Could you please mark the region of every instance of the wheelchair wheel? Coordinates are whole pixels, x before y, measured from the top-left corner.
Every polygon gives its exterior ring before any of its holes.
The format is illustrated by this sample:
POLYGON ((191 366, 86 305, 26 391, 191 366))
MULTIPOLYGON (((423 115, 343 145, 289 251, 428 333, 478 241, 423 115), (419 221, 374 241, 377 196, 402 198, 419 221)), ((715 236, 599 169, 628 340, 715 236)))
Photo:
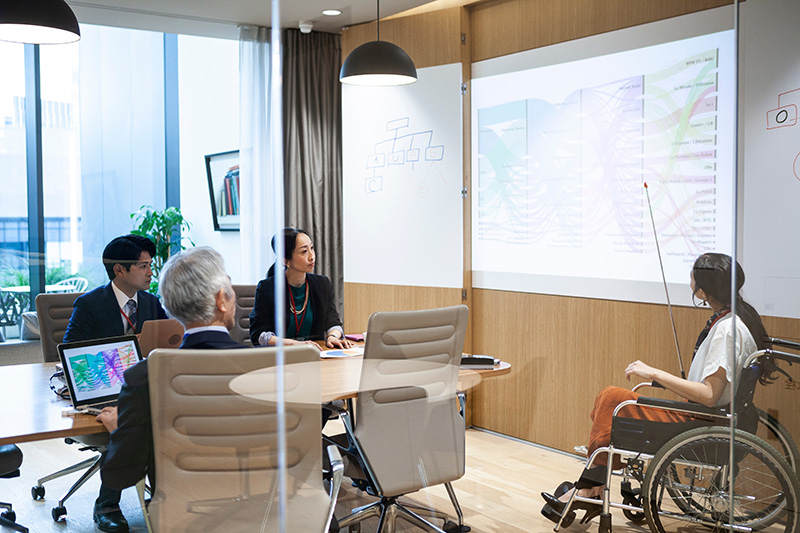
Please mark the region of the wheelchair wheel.
POLYGON ((800 451, 791 435, 781 423, 774 417, 762 409, 757 408, 759 421, 758 436, 766 441, 782 453, 787 462, 795 473, 798 473, 798 465, 800 465, 800 451))
POLYGON ((800 483, 793 471, 781 454, 759 437, 736 429, 733 453, 734 461, 734 486, 730 487, 730 429, 726 427, 695 428, 678 435, 661 448, 650 463, 646 474, 643 498, 643 508, 651 531, 658 532, 722 531, 730 528, 781 533, 797 533, 800 517, 797 512, 800 502, 800 483), (733 496, 733 513, 730 508, 731 493, 733 496))

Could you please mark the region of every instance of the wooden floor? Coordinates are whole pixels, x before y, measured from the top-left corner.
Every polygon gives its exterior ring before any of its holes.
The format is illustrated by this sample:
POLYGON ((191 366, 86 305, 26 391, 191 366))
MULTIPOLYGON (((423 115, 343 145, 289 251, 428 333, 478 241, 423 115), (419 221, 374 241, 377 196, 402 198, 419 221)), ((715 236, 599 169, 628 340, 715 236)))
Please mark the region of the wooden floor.
MULTIPOLYGON (((542 502, 539 492, 552 490, 560 481, 577 478, 583 463, 578 458, 477 430, 468 430, 466 443, 467 459, 466 475, 453 484, 464 513, 464 521, 477 533, 551 532, 554 525, 539 514, 542 502)), ((97 532, 91 518, 92 505, 99 487, 99 477, 95 477, 65 504, 70 514, 64 523, 54 523, 50 514, 59 497, 69 486, 76 475, 47 483, 45 500, 33 502, 29 491, 39 477, 85 457, 87 453, 78 451, 75 445, 67 446, 60 440, 21 444, 25 456, 21 478, 0 479, 0 501, 12 501, 18 520, 33 532, 97 532)), ((435 487, 409 497, 420 505, 452 513, 452 508, 443 487, 435 487)), ((131 531, 145 531, 134 489, 129 489, 123 492, 122 508, 131 525, 131 531)), ((352 508, 371 502, 371 498, 348 486, 340 495, 336 516, 345 516, 352 508)), ((643 532, 647 528, 630 524, 619 511, 613 510, 614 533, 643 532)), ((597 531, 596 519, 588 525, 573 525, 566 532, 597 531)), ((374 531, 378 521, 374 519, 363 524, 362 532, 374 531)), ((415 531, 412 527, 401 524, 397 531, 415 531)), ((11 530, 0 528, 3 532, 11 530)))

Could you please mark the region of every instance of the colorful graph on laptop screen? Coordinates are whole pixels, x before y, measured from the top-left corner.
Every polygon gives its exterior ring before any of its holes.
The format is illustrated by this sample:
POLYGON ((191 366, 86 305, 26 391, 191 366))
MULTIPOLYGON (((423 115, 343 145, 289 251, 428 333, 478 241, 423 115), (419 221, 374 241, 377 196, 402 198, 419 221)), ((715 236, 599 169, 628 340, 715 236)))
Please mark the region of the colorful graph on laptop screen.
POLYGON ((65 358, 72 378, 76 396, 87 398, 99 397, 104 395, 118 393, 124 383, 123 372, 140 361, 133 343, 129 342, 117 342, 100 345, 87 346, 65 350, 65 358))

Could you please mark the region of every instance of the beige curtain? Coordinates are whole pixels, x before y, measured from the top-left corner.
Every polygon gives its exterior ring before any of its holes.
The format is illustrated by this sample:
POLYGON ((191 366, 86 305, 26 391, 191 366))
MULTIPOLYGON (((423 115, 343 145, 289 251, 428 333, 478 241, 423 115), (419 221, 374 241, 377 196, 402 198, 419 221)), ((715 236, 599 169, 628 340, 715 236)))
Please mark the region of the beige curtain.
POLYGON ((272 162, 269 149, 270 131, 269 101, 270 97, 270 30, 264 27, 242 26, 240 30, 240 146, 241 220, 240 226, 242 275, 246 283, 256 283, 263 278, 273 259, 270 241, 276 230, 273 218, 273 184, 271 168, 272 162))
POLYGON ((283 65, 284 155, 286 217, 287 225, 304 229, 312 235, 317 251, 316 273, 326 275, 331 279, 337 299, 337 306, 342 317, 343 268, 342 237, 341 91, 338 77, 341 60, 340 35, 316 32, 306 34, 291 29, 284 32, 283 65))

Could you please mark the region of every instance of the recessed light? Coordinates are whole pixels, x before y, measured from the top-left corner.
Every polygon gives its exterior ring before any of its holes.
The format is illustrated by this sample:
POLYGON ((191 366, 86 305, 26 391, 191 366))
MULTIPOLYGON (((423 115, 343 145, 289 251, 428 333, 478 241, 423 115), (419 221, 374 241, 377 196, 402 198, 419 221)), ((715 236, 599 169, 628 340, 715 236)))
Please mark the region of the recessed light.
POLYGON ((327 9, 322 11, 322 14, 328 16, 337 16, 342 14, 341 10, 335 9, 327 9))

